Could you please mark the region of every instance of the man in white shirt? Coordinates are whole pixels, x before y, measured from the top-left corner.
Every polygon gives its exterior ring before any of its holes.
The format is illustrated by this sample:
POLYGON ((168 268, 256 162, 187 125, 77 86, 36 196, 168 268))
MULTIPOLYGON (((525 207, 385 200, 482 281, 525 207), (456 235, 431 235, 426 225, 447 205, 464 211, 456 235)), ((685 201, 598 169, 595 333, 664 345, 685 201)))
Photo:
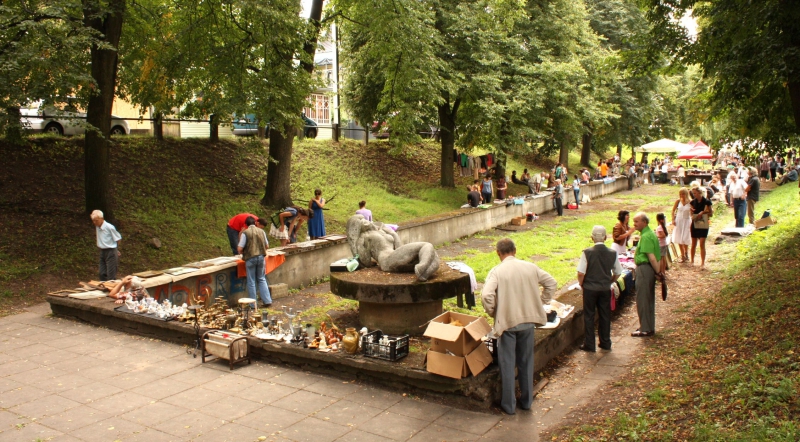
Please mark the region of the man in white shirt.
POLYGON ((97 246, 100 250, 99 267, 99 280, 103 281, 116 280, 118 265, 118 259, 121 254, 118 250, 119 241, 121 240, 121 236, 113 225, 105 221, 103 212, 99 210, 95 210, 89 215, 96 228, 96 240, 97 246))
POLYGON ((744 227, 744 220, 746 212, 746 202, 747 190, 746 192, 747 185, 745 180, 741 179, 735 174, 731 173, 729 176, 730 183, 729 184, 729 190, 734 209, 734 213, 736 221, 736 228, 744 227))
POLYGON ((677 170, 677 175, 679 183, 681 186, 685 185, 684 181, 685 175, 685 170, 681 164, 679 164, 677 170))

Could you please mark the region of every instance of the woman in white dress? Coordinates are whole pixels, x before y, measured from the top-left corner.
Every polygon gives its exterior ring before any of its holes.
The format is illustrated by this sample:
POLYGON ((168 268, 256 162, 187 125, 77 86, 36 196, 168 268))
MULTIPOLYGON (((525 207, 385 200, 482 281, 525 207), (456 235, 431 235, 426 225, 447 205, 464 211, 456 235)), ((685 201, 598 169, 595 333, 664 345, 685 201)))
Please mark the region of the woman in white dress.
POLYGON ((675 203, 672 210, 672 225, 676 227, 673 231, 673 242, 679 246, 681 257, 679 262, 684 262, 688 261, 688 248, 691 243, 691 216, 690 195, 687 188, 681 188, 679 192, 679 198, 675 203))

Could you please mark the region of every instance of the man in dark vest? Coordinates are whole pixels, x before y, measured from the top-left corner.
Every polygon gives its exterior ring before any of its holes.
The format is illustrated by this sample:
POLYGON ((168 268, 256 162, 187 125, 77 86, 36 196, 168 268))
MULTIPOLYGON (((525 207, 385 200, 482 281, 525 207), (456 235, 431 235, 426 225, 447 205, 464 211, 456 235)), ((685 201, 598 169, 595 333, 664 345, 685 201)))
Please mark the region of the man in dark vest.
MULTIPOLYGON (((246 218, 245 222, 246 228, 242 232, 238 246, 238 250, 245 262, 247 283, 248 296, 253 299, 258 299, 256 296, 256 284, 262 301, 266 308, 271 306, 272 302, 265 274, 265 256, 267 252, 268 244, 266 233, 256 225, 256 219, 251 216, 246 218)), ((259 224, 266 225, 266 220, 257 220, 259 224)))
POLYGON ((584 344, 579 349, 590 352, 595 352, 595 310, 599 315, 599 347, 606 350, 611 350, 610 330, 611 302, 611 284, 621 275, 623 271, 615 251, 608 248, 604 243, 607 238, 606 228, 600 225, 595 225, 592 231, 592 239, 595 245, 583 251, 577 269, 577 278, 583 292, 585 332, 584 344))

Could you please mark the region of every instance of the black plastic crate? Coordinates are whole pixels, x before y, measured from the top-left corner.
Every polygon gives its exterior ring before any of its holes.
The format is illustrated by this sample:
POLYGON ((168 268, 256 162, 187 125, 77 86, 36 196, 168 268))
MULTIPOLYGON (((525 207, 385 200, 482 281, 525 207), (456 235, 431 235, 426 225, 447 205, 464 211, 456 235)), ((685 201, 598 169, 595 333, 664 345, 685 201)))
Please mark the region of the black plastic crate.
POLYGON ((361 345, 364 356, 392 361, 396 361, 408 355, 409 353, 409 335, 395 336, 391 336, 387 335, 389 339, 389 345, 384 345, 379 342, 384 335, 381 330, 376 330, 361 337, 361 345), (372 337, 372 342, 369 341, 372 337))
POLYGON ((484 343, 488 348, 491 354, 493 359, 493 363, 498 363, 498 349, 497 347, 498 343, 498 339, 496 338, 490 338, 486 340, 485 339, 484 343))

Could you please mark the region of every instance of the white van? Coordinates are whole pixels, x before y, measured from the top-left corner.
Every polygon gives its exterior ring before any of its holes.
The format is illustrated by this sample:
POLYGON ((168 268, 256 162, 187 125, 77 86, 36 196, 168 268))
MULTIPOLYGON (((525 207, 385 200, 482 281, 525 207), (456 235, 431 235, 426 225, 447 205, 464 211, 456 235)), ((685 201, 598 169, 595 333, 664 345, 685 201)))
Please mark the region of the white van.
MULTIPOLYGON (((86 125, 86 113, 78 111, 73 99, 67 99, 67 103, 62 111, 51 105, 43 105, 42 100, 32 102, 20 108, 21 122, 24 129, 32 133, 49 133, 59 135, 81 135, 85 133, 86 125)), ((131 132, 125 120, 112 115, 110 135, 127 135, 131 132)))

